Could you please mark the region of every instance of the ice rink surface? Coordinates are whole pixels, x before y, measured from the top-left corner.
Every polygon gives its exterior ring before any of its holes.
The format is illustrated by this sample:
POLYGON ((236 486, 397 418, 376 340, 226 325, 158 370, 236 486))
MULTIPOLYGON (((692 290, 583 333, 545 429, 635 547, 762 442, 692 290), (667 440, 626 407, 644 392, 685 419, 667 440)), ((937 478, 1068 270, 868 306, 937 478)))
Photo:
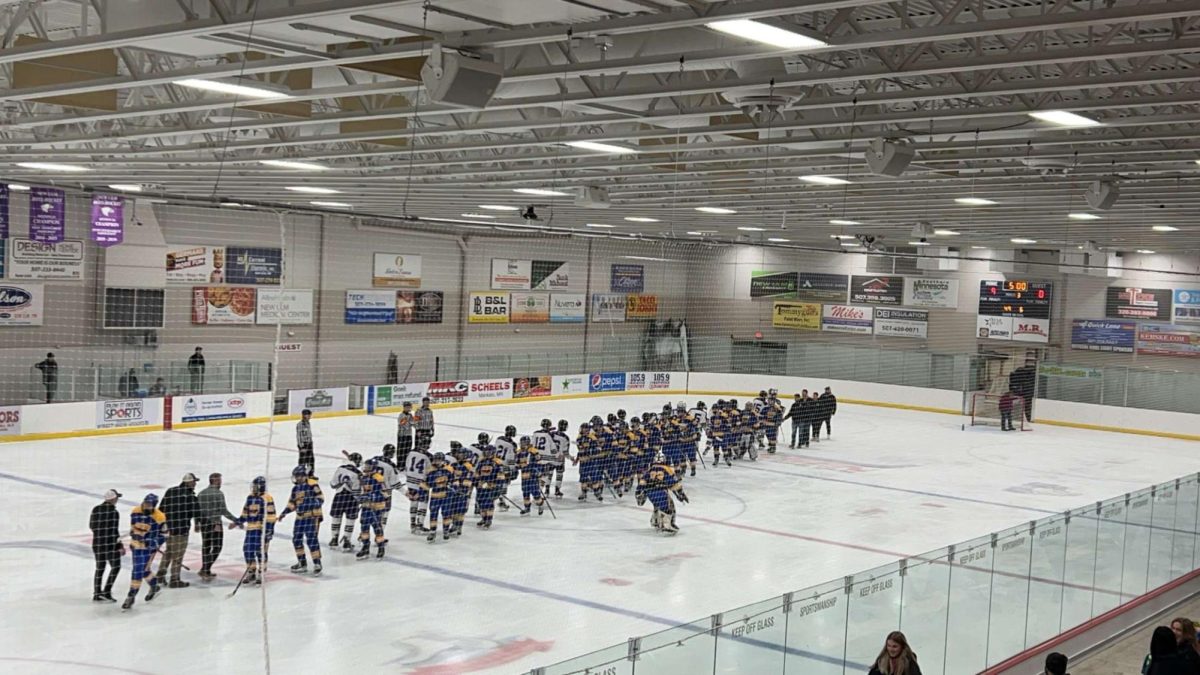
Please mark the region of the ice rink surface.
MULTIPOLYGON (((638 508, 632 500, 578 503, 575 471, 568 467, 565 498, 553 502, 558 518, 499 513, 491 531, 476 531, 470 514, 462 538, 431 544, 407 531, 407 499, 396 497, 385 560, 356 561, 352 555, 325 550, 325 572, 320 578, 292 575, 291 517, 282 523, 273 543, 267 584, 226 597, 242 572, 240 531, 228 531, 216 581, 206 585, 184 571, 191 588, 165 591, 150 604, 143 591, 132 611, 91 603, 92 560, 87 516, 106 488, 122 490, 122 532, 128 532, 128 510, 149 490, 160 494, 189 470, 202 478, 220 470, 230 508, 237 513, 253 476, 265 473, 280 511, 287 499, 295 456, 293 422, 278 423, 267 468, 268 426, 263 424, 88 438, 0 444, 0 567, 3 571, 3 628, 0 632, 0 670, 12 673, 263 673, 263 610, 274 672, 455 674, 523 672, 678 624, 851 574, 1200 470, 1194 442, 1039 426, 1031 433, 1003 433, 994 428, 960 429, 961 417, 842 404, 834 419, 833 439, 722 468, 702 470, 684 483, 692 503, 680 506, 679 534, 669 538, 649 529, 650 507, 638 508)), ((435 449, 446 449, 451 439, 470 444, 481 430, 498 436, 508 423, 529 434, 541 418, 570 420, 572 435, 582 420, 624 408, 632 414, 661 408, 667 397, 622 396, 565 401, 484 406, 439 411, 435 449)), ((325 487, 345 448, 370 457, 394 437, 393 417, 353 416, 313 420, 319 476, 325 487)), ((132 562, 126 555, 114 595, 125 595, 132 562)), ((199 570, 199 536, 192 534, 186 564, 199 570)), ((811 673, 843 672, 818 660, 811 673)), ((329 536, 327 519, 320 534, 323 547, 329 536)))

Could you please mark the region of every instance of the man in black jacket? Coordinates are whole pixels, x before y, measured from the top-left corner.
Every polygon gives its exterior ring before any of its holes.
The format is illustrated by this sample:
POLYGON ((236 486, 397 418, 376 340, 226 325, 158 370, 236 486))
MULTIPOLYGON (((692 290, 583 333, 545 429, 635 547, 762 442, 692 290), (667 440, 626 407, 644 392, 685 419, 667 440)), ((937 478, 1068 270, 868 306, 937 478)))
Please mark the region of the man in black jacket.
POLYGON ((800 394, 795 394, 793 402, 789 408, 788 412, 784 415, 783 420, 791 420, 791 432, 789 448, 796 449, 801 433, 801 421, 800 417, 801 409, 801 401, 802 399, 800 394))
POLYGON ((204 377, 206 369, 206 364, 201 347, 197 346, 194 351, 193 355, 188 358, 187 367, 190 377, 190 383, 191 393, 196 394, 202 394, 204 387, 204 377))
POLYGON ((837 412, 837 399, 832 393, 830 387, 826 387, 823 393, 819 396, 820 412, 821 416, 817 425, 819 431, 822 422, 826 428, 826 437, 831 437, 831 417, 837 412))
POLYGON ((807 390, 803 390, 800 397, 798 418, 801 425, 800 438, 797 447, 800 448, 809 447, 811 442, 811 431, 815 412, 814 408, 814 404, 807 390))
POLYGON ((119 540, 119 530, 120 516, 115 505, 122 495, 115 490, 110 489, 105 493, 103 502, 92 509, 89 524, 92 533, 92 548, 95 559, 94 587, 93 602, 116 602, 110 592, 121 569, 121 558, 124 554, 124 547, 119 540), (109 573, 102 590, 101 584, 107 566, 109 573))
POLYGON ((163 497, 160 507, 166 517, 166 527, 168 535, 165 552, 156 576, 161 584, 169 569, 171 578, 167 588, 186 588, 191 584, 180 580, 180 576, 183 558, 187 548, 189 532, 193 525, 193 520, 199 516, 199 502, 194 490, 197 479, 193 473, 185 473, 180 484, 168 489, 163 497))

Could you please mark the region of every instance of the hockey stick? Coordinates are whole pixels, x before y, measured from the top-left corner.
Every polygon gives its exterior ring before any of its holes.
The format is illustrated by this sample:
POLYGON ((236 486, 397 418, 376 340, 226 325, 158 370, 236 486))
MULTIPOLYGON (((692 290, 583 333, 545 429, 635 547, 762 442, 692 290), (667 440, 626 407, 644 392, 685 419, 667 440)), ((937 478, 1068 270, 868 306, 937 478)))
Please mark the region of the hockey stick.
POLYGON ((553 508, 550 504, 548 499, 543 495, 542 498, 542 502, 550 511, 554 519, 557 520, 556 514, 553 508))
POLYGON ((605 479, 605 486, 608 488, 614 499, 621 499, 615 492, 612 486, 613 481, 606 471, 603 471, 602 473, 605 479))
POLYGON ((232 598, 238 591, 247 578, 250 572, 250 566, 251 565, 247 564, 246 568, 241 578, 231 593, 227 595, 227 598, 232 598))
POLYGON ((524 510, 524 507, 519 505, 505 494, 500 496, 505 500, 511 504, 511 505, 519 510, 524 510))
MULTIPOLYGON (((192 569, 181 561, 180 563, 182 568, 190 572, 193 571, 192 569)), ((161 554, 165 559, 165 551, 162 549, 156 549, 155 554, 161 554)))

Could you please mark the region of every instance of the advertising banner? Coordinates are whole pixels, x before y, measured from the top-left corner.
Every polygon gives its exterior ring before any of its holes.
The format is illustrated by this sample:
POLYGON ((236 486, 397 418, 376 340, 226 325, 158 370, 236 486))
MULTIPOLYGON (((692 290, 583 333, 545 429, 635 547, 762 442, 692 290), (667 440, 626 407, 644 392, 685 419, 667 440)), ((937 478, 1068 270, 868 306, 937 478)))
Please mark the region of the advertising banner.
POLYGON ((62 241, 65 235, 65 195, 63 190, 51 188, 35 187, 30 190, 29 207, 29 237, 37 242, 54 243, 62 241))
POLYGON ((536 376, 532 377, 513 378, 513 399, 519 399, 536 398, 550 396, 553 388, 552 381, 550 376, 536 376))
POLYGON ((469 387, 466 401, 502 400, 513 398, 513 382, 510 378, 503 379, 473 380, 468 383, 469 387))
POLYGON ((569 286, 569 263, 558 261, 544 261, 534 260, 531 264, 531 272, 530 277, 532 290, 567 290, 569 286))
POLYGON ((20 434, 21 426, 21 408, 17 406, 0 406, 0 436, 11 436, 20 434))
POLYGON ((409 288, 413 289, 420 288, 421 283, 422 259, 420 255, 408 255, 396 253, 377 253, 373 257, 373 269, 372 286, 380 287, 409 288))
POLYGON ((510 313, 509 322, 514 323, 547 323, 550 319, 549 294, 543 293, 534 293, 512 292, 510 296, 510 313))
POLYGON ((1022 342, 1049 343, 1050 319, 1037 319, 1025 317, 1012 317, 1013 323, 1012 340, 1022 342))
POLYGON ((339 388, 325 388, 294 390, 288 391, 288 414, 295 415, 307 408, 315 413, 345 411, 349 409, 349 388, 344 386, 339 388))
POLYGON ((795 298, 798 285, 798 274, 794 272, 756 271, 751 271, 750 290, 750 299, 775 298, 795 298))
POLYGON ((666 390, 671 388, 671 372, 629 372, 626 377, 626 391, 666 390))
POLYGON ((1178 324, 1200 325, 1200 289, 1175 289, 1174 294, 1173 321, 1178 324))
POLYGON ((590 393, 604 392, 625 391, 626 372, 599 372, 590 374, 589 384, 588 389, 590 393))
POLYGON ((465 381, 441 381, 429 383, 426 394, 433 404, 442 403, 460 403, 465 401, 469 393, 469 383, 465 381))
POLYGON ((884 336, 923 339, 927 339, 928 321, 928 311, 923 310, 878 308, 875 310, 874 329, 876 335, 884 336))
POLYGON ((344 323, 353 325, 362 324, 391 324, 396 322, 396 313, 397 299, 395 291, 385 290, 348 290, 346 293, 344 323))
POLYGON ((492 265, 491 288, 495 290, 531 290, 532 262, 528 260, 492 259, 492 265))
POLYGON ((43 326, 44 287, 40 284, 8 284, 0 283, 0 326, 43 326))
POLYGON ((225 248, 226 267, 225 282, 232 284, 265 285, 277 285, 281 283, 282 271, 282 250, 278 248, 229 246, 225 248))
POLYGON ((83 280, 84 270, 84 241, 76 239, 65 239, 52 244, 25 238, 11 238, 10 243, 8 276, 13 279, 51 279, 77 281, 83 280))
POLYGON ((819 331, 821 326, 822 306, 818 303, 806 303, 787 301, 774 301, 772 316, 772 327, 814 331, 819 331))
POLYGON ((96 403, 96 428, 101 429, 152 426, 162 425, 162 398, 157 398, 144 399, 119 400, 111 401, 100 401, 96 403))
POLYGON ((549 319, 551 323, 584 323, 586 316, 586 294, 552 293, 550 297, 549 319))
POLYGON ((306 325, 313 323, 314 314, 313 305, 313 290, 274 289, 257 289, 256 324, 306 325))
POLYGON ((871 335, 873 327, 874 307, 864 306, 832 305, 823 305, 821 331, 871 335))
POLYGON ((206 284, 224 282, 225 252, 223 247, 194 246, 186 247, 169 247, 166 256, 166 275, 168 283, 206 284))
POLYGON ((214 287, 193 287, 192 323, 200 325, 251 325, 255 323, 256 309, 256 290, 252 288, 216 286, 214 287))
POLYGON ((1051 377, 1058 377, 1074 379, 1103 379, 1103 373, 1101 369, 1062 365, 1057 365, 1041 363, 1038 366, 1038 374, 1051 377))
POLYGON ((444 295, 442 291, 399 291, 396 295, 397 324, 438 324, 443 322, 444 295))
POLYGON ((215 420, 244 419, 247 415, 247 404, 245 398, 238 394, 219 394, 215 395, 198 395, 174 398, 173 404, 180 407, 182 415, 181 423, 215 420))
POLYGON ((1070 345, 1072 349, 1088 351, 1115 353, 1134 353, 1136 341, 1137 325, 1134 321, 1075 319, 1072 324, 1070 345))
POLYGON ((656 295, 640 294, 629 294, 626 299, 626 316, 627 320, 634 320, 653 319, 657 318, 658 312, 658 299, 656 295))
POLYGON ((95 194, 92 199, 90 238, 101 247, 106 248, 123 242, 124 228, 124 199, 120 196, 104 194, 95 194))
POLYGON ((5 239, 9 236, 9 216, 10 194, 7 184, 0 183, 0 240, 5 239))
POLYGON ((419 406, 421 399, 425 397, 427 392, 428 383, 403 383, 405 384, 381 385, 375 387, 375 408, 400 407, 406 402, 412 403, 414 407, 419 406))
POLYGON ((894 276, 855 275, 851 277, 850 303, 857 303, 883 305, 901 305, 904 292, 904 276, 894 276))
POLYGON ((904 277, 904 289, 903 304, 907 306, 927 308, 957 308, 959 291, 957 279, 938 279, 918 277, 904 277))
POLYGON ((627 295, 621 294, 607 294, 597 293, 592 295, 592 307, 591 322, 625 322, 626 312, 627 295))
POLYGON ((1194 328, 1169 324, 1149 323, 1143 323, 1138 326, 1136 349, 1137 354, 1182 357, 1200 357, 1200 328, 1194 328))
POLYGON ((1168 289, 1122 287, 1108 287, 1106 291, 1105 316, 1108 318, 1171 321, 1171 311, 1172 291, 1168 289))
POLYGON ((612 264, 610 270, 610 290, 615 293, 644 293, 644 266, 629 264, 612 264))
POLYGON ((588 392, 589 374, 575 374, 573 375, 560 375, 552 377, 552 383, 551 394, 555 396, 564 395, 568 395, 583 394, 588 392))
POLYGON ((847 275, 820 273, 798 273, 796 299, 807 301, 842 303, 846 302, 849 288, 849 279, 847 275))
POLYGON ((8 239, 0 237, 0 279, 5 277, 7 257, 7 251, 8 239))
POLYGON ((977 318, 977 337, 983 339, 1012 340, 1013 326, 1013 318, 1002 316, 989 316, 979 315, 977 318))
POLYGON ((508 323, 510 314, 510 293, 471 292, 469 298, 469 304, 468 323, 508 323))

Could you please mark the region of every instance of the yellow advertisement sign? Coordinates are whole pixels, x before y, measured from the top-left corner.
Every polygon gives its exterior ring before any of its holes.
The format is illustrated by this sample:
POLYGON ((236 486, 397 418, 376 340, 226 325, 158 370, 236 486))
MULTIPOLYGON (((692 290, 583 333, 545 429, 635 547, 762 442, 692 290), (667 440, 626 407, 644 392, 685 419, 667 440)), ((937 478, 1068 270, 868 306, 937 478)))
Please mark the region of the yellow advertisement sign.
POLYGON ((509 323, 510 295, 505 292, 471 292, 469 302, 468 323, 509 323))
POLYGON ((772 312, 772 326, 779 328, 785 328, 803 330, 819 331, 821 325, 822 305, 818 303, 775 301, 772 312))
POLYGON ((656 295, 640 294, 628 294, 626 302, 626 317, 628 320, 643 319, 656 319, 658 312, 658 299, 656 295))

